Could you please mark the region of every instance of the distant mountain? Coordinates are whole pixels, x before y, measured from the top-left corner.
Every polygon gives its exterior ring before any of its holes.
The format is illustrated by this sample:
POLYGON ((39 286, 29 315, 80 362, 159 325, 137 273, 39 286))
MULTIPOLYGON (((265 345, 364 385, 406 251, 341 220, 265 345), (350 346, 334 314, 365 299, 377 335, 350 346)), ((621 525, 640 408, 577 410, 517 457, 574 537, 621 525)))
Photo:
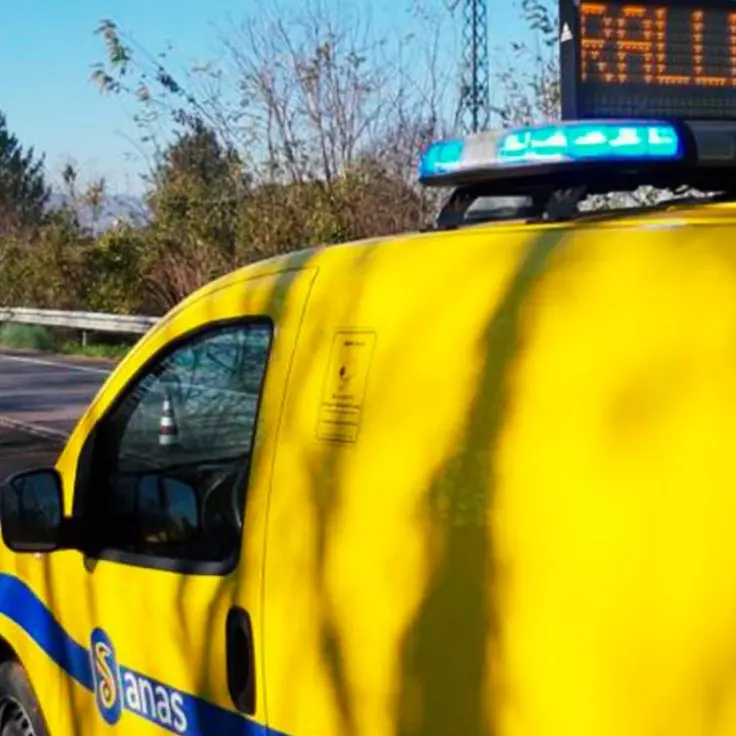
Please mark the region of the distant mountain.
MULTIPOLYGON (((120 223, 127 222, 133 224, 143 224, 148 218, 150 214, 144 202, 141 198, 129 195, 111 195, 105 199, 96 223, 94 221, 92 208, 84 205, 77 208, 78 215, 81 225, 92 228, 95 234, 106 230, 120 223)), ((48 209, 58 209, 65 205, 72 205, 72 200, 67 194, 53 190, 48 203, 48 209)))

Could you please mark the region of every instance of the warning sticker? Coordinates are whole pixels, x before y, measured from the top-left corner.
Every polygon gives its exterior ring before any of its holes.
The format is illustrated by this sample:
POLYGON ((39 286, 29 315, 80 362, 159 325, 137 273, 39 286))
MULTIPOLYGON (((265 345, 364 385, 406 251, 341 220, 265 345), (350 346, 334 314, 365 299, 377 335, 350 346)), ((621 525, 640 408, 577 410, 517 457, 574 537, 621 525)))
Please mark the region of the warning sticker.
POLYGON ((362 414, 364 398, 376 337, 375 332, 363 331, 339 330, 334 337, 318 418, 317 437, 321 440, 353 443, 357 441, 362 414))

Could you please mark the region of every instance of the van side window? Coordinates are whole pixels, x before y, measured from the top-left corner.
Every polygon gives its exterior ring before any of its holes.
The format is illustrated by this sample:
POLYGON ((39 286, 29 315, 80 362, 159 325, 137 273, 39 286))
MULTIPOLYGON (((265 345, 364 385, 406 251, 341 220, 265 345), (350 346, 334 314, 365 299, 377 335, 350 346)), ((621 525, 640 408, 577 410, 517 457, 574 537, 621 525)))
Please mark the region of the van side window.
POLYGON ((183 342, 155 362, 124 392, 123 397, 95 429, 85 481, 77 488, 75 514, 81 520, 89 556, 113 559, 149 567, 167 568, 216 573, 232 568, 239 553, 249 469, 272 334, 271 321, 257 320, 215 328, 183 342))

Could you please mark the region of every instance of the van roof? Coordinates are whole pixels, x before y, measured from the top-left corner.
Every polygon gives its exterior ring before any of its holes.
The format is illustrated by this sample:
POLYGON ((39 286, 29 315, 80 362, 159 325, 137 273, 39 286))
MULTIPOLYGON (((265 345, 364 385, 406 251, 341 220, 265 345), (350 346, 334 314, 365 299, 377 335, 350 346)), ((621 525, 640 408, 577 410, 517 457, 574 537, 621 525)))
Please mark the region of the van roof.
POLYGON ((364 239, 336 244, 310 247, 251 263, 234 270, 203 286, 188 296, 174 311, 178 312, 192 301, 212 292, 239 282, 247 278, 306 266, 317 257, 321 267, 339 266, 348 250, 354 255, 355 250, 368 250, 399 247, 418 241, 442 241, 475 240, 479 237, 490 237, 514 231, 534 232, 607 228, 622 228, 645 229, 658 227, 694 227, 712 225, 736 225, 736 202, 707 203, 690 201, 686 203, 672 201, 658 209, 644 208, 633 210, 600 211, 583 214, 573 220, 550 222, 518 220, 480 223, 453 230, 412 231, 379 238, 364 239))
POLYGON ((640 120, 581 121, 569 120, 546 125, 482 133, 463 140, 438 141, 430 145, 419 160, 419 181, 432 186, 454 185, 455 189, 443 209, 450 218, 439 217, 433 228, 388 236, 306 248, 248 264, 205 285, 185 299, 174 312, 206 294, 253 276, 302 267, 318 257, 321 268, 340 263, 347 250, 401 247, 417 240, 437 242, 496 235, 521 229, 526 232, 630 227, 635 228, 736 224, 736 189, 733 184, 736 168, 736 121, 707 122, 689 121, 656 122, 640 120), (672 198, 655 205, 616 209, 582 211, 583 193, 575 194, 574 187, 592 194, 618 191, 616 184, 632 185, 626 191, 635 191, 637 186, 680 181, 681 185, 706 183, 717 193, 709 197, 672 198), (488 195, 505 200, 541 193, 546 200, 544 211, 549 216, 549 197, 557 191, 570 195, 568 203, 550 217, 539 217, 540 206, 515 208, 513 202, 500 203, 512 216, 464 221, 469 204, 488 195), (460 217, 453 223, 452 197, 460 197, 460 217), (518 217, 531 209, 538 216, 518 217))

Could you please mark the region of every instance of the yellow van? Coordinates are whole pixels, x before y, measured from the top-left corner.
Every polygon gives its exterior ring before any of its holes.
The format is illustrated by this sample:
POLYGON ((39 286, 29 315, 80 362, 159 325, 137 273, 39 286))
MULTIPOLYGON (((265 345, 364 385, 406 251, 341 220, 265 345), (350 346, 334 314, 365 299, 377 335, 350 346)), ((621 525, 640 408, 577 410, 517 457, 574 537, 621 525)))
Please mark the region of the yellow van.
POLYGON ((682 124, 604 123, 589 127, 572 123, 436 144, 422 158, 421 181, 454 187, 437 227, 428 232, 299 252, 248 266, 201 289, 160 321, 115 369, 70 436, 55 468, 18 473, 3 492, 0 574, 0 736, 204 735, 375 736, 719 736, 736 734, 736 207, 736 161, 704 164, 697 156, 701 140, 682 124), (581 210, 582 194, 649 183, 705 183, 722 194, 623 212, 581 210))

